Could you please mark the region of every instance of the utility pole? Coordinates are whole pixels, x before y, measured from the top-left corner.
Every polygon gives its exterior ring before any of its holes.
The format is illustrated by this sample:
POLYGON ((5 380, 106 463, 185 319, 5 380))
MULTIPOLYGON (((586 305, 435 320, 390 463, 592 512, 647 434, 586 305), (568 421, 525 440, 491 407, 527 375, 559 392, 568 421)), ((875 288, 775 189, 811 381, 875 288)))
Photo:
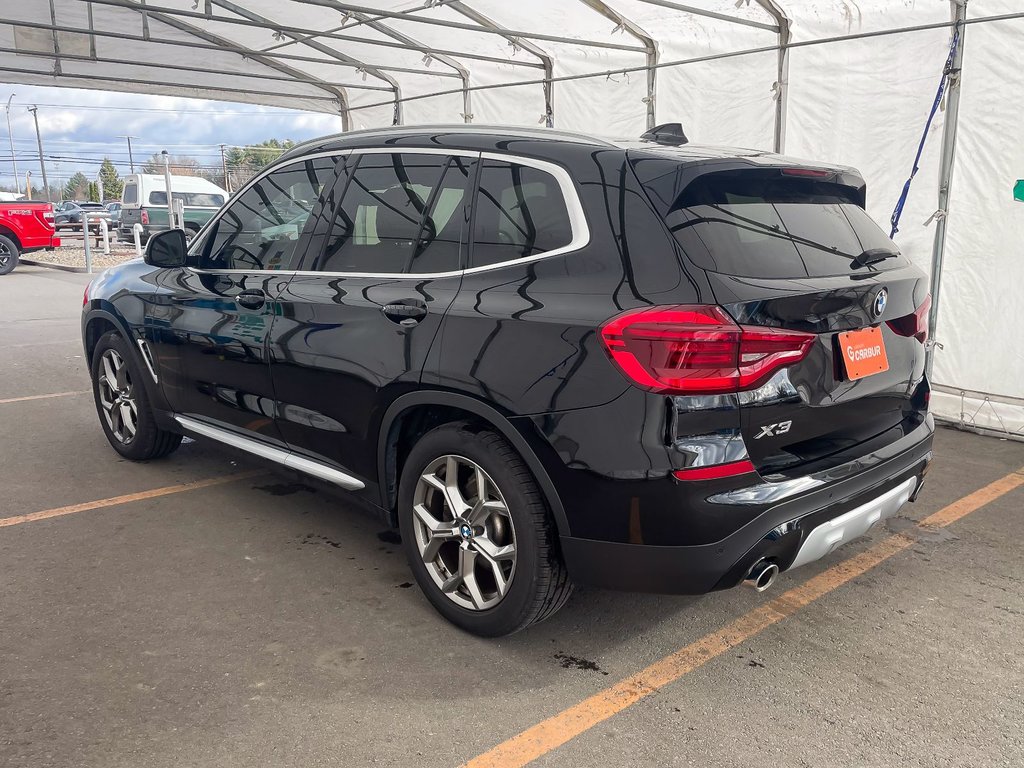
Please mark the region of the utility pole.
POLYGON ((12 93, 8 100, 6 107, 6 112, 8 129, 16 186, 18 193, 21 194, 21 187, 20 178, 17 166, 15 150, 13 140, 13 134, 11 129, 10 110, 12 101, 16 94, 12 93))
POLYGON ((222 164, 222 172, 224 180, 224 186, 226 191, 230 194, 231 192, 230 180, 228 175, 226 159, 226 145, 221 143, 220 147, 222 164))
POLYGON ((161 152, 164 165, 164 170, 166 190, 166 199, 168 214, 168 219, 170 228, 176 228, 175 221, 175 216, 172 192, 172 177, 169 162, 169 156, 167 150, 161 152))
POLYGON ((38 123, 37 108, 35 105, 27 109, 33 114, 37 136, 37 140, 42 177, 47 200, 51 201, 50 191, 47 178, 43 153, 43 147, 38 123))
POLYGON ((125 138, 127 141, 127 145, 129 157, 130 167, 130 171, 133 175, 135 173, 132 150, 132 146, 131 141, 134 138, 138 138, 140 137, 124 135, 126 136, 119 136, 119 138, 125 138))

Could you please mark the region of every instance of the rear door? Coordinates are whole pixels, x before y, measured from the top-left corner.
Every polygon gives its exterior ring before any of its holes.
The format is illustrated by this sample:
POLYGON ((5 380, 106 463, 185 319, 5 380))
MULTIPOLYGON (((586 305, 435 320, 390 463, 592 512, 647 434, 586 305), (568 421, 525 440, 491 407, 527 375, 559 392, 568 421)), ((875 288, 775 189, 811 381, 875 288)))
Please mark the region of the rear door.
POLYGON ((272 329, 270 349, 280 431, 291 449, 343 468, 370 482, 376 477, 377 427, 387 406, 395 397, 418 387, 424 362, 444 315, 459 289, 466 246, 471 194, 477 154, 405 149, 399 151, 357 150, 350 157, 322 217, 314 229, 301 271, 287 286, 279 298, 281 312, 272 329))
POLYGON ((923 385, 928 291, 926 278, 868 216, 863 207, 863 183, 855 176, 825 169, 761 167, 688 175, 675 172, 645 180, 645 186, 689 260, 706 271, 718 302, 742 326, 788 329, 815 334, 808 353, 797 363, 784 368, 756 390, 740 393, 742 430, 751 459, 762 472, 782 471, 839 453, 867 441, 893 439, 920 423, 926 406, 923 385))

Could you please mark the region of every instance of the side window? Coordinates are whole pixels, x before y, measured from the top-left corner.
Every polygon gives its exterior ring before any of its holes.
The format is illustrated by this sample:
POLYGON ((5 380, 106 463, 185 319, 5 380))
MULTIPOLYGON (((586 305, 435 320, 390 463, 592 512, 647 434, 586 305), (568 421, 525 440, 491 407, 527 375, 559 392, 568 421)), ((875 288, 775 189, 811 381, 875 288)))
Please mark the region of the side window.
POLYGON ((470 158, 417 153, 367 154, 355 155, 356 162, 333 220, 324 251, 312 266, 314 270, 344 273, 429 273, 460 270, 466 226, 467 192, 471 184, 473 162, 470 158))
POLYGON ((251 186, 225 210, 224 214, 213 224, 198 254, 198 267, 206 269, 273 270, 295 269, 303 254, 296 252, 298 241, 325 187, 330 188, 335 181, 335 158, 329 157, 299 161, 274 171, 251 186))
POLYGON ((123 203, 128 204, 134 204, 138 202, 138 185, 134 183, 129 183, 125 185, 123 192, 123 203))
POLYGON ((474 242, 471 266, 478 267, 529 257, 566 246, 572 241, 572 227, 562 191, 556 179, 549 173, 532 167, 501 161, 485 160, 481 170, 475 206, 474 242))

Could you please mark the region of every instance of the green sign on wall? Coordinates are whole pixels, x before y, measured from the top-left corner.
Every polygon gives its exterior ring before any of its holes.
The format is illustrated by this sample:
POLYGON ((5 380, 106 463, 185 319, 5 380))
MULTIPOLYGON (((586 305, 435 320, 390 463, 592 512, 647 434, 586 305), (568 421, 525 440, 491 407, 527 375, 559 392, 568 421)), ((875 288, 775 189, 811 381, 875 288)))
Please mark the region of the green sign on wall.
POLYGON ((1017 181, 1014 187, 1014 199, 1020 202, 1024 202, 1024 179, 1017 181))

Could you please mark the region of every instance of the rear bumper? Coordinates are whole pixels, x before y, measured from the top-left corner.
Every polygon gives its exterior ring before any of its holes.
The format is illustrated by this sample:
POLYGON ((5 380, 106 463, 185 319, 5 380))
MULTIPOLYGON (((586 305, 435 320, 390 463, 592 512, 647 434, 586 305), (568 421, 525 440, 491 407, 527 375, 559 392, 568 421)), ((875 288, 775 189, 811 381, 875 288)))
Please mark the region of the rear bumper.
POLYGON ((723 513, 745 505, 770 503, 762 512, 733 533, 713 543, 690 546, 664 546, 603 541, 562 536, 562 553, 572 578, 578 582, 611 589, 676 594, 700 594, 739 585, 754 564, 763 559, 772 560, 782 571, 817 558, 861 533, 873 523, 896 512, 908 500, 914 497, 931 463, 934 423, 930 415, 919 427, 885 448, 828 470, 798 478, 787 478, 713 496, 707 501, 722 508, 723 513), (836 541, 837 529, 843 535, 836 541))

